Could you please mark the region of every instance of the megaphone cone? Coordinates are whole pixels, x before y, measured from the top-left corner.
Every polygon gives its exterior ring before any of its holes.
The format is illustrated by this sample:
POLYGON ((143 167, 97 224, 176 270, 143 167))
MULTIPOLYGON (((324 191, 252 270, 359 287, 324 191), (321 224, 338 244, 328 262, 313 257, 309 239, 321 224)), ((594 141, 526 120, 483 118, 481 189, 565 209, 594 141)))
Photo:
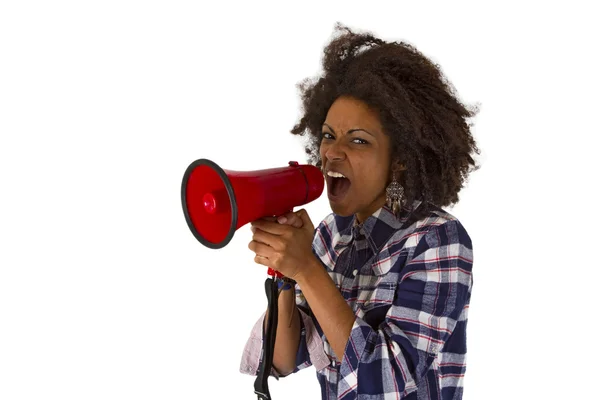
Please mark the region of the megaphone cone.
POLYGON ((264 217, 281 215, 320 197, 324 188, 324 178, 320 169, 310 165, 300 165, 296 162, 290 162, 287 167, 250 171, 236 171, 224 170, 211 160, 201 158, 191 163, 186 170, 182 181, 181 196, 183 211, 189 228, 198 241, 207 247, 214 249, 222 248, 230 242, 236 230, 250 222, 264 217))

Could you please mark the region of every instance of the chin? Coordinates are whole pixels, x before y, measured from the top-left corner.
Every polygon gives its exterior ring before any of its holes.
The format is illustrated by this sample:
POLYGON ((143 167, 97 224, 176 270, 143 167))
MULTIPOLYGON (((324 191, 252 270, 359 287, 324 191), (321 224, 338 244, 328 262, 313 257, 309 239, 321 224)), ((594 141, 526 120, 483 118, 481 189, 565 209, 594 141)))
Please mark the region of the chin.
POLYGON ((333 203, 330 202, 330 207, 333 213, 334 213, 339 216, 346 217, 354 215, 355 213, 354 211, 347 207, 341 206, 339 204, 333 203))

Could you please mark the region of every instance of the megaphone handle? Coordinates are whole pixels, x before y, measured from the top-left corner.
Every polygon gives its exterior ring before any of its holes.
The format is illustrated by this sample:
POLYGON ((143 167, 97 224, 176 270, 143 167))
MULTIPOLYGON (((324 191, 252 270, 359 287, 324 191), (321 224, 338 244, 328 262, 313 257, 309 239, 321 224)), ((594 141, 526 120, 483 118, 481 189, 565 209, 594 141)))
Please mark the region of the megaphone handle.
MULTIPOLYGON (((273 276, 279 278, 283 278, 284 276, 284 275, 277 271, 272 269, 273 268, 268 268, 268 275, 273 276)), ((293 212, 293 209, 288 210, 288 214, 289 213, 293 212)), ((291 163, 290 164, 291 166, 291 163)))

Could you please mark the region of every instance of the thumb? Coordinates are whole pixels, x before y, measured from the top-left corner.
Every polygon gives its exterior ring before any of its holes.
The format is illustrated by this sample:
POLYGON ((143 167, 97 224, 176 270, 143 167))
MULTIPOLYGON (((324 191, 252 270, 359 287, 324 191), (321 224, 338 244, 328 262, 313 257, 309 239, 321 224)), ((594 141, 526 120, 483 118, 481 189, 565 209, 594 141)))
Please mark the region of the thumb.
POLYGON ((290 212, 278 217, 277 220, 280 224, 285 224, 290 225, 296 228, 300 228, 303 226, 303 222, 300 217, 293 212, 290 212))
POLYGON ((305 209, 301 209, 295 213, 298 215, 303 222, 303 226, 310 229, 312 231, 314 230, 314 226, 306 210, 305 209))

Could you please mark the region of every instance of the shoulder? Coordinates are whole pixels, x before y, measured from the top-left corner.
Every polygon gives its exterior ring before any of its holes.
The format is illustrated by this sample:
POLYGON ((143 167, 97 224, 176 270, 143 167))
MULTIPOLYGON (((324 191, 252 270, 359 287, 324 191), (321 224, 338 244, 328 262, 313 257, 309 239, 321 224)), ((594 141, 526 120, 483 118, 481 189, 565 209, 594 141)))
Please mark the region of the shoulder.
POLYGON ((472 242, 469 234, 464 226, 458 218, 449 212, 441 208, 434 205, 430 205, 430 211, 429 216, 422 221, 423 227, 425 227, 425 233, 423 241, 434 241, 435 237, 440 244, 460 244, 472 249, 472 242))
POLYGON ((419 280, 425 282, 435 282, 442 284, 461 283, 465 288, 469 288, 472 284, 473 256, 472 240, 463 225, 454 215, 438 207, 433 206, 428 217, 418 221, 417 229, 421 231, 419 238, 416 242, 407 261, 407 267, 404 271, 403 279, 409 277, 413 280, 419 280))
POLYGON ((415 257, 428 249, 455 244, 464 246, 467 250, 472 250, 472 241, 466 229, 456 216, 438 206, 428 203, 428 208, 427 212, 420 215, 418 219, 406 224, 400 229, 396 230, 385 246, 401 250, 409 254, 409 258, 415 257))
POLYGON ((396 231, 392 239, 397 239, 399 235, 408 238, 406 245, 410 247, 419 244, 425 237, 433 235, 437 231, 441 231, 445 229, 459 229, 461 232, 461 236, 454 239, 463 241, 467 244, 471 245, 471 240, 466 230, 457 217, 442 208, 428 202, 429 207, 427 212, 421 215, 418 219, 396 231))

